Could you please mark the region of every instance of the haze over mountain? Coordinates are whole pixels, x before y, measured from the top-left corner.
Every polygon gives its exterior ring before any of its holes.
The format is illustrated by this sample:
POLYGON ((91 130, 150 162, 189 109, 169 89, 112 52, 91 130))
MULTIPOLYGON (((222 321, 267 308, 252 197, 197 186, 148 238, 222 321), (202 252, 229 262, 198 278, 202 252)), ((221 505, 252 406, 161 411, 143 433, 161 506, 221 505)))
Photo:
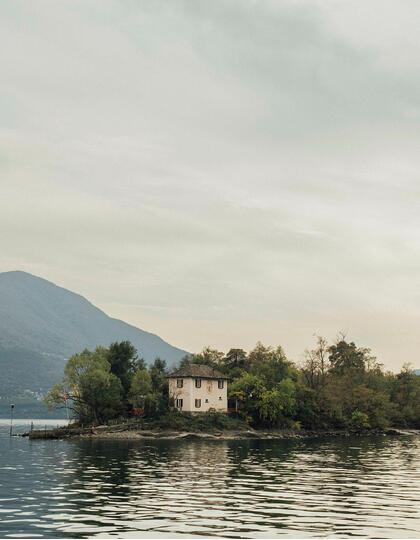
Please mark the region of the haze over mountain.
POLYGON ((86 348, 93 348, 98 345, 108 346, 113 341, 130 340, 137 349, 139 355, 149 362, 158 356, 166 360, 170 365, 179 360, 187 352, 170 345, 156 335, 137 328, 122 321, 110 317, 81 296, 58 286, 46 280, 21 271, 0 273, 0 366, 2 375, 0 379, 0 396, 14 397, 26 389, 36 392, 46 390, 53 382, 57 382, 61 379, 65 361, 69 356, 86 348))

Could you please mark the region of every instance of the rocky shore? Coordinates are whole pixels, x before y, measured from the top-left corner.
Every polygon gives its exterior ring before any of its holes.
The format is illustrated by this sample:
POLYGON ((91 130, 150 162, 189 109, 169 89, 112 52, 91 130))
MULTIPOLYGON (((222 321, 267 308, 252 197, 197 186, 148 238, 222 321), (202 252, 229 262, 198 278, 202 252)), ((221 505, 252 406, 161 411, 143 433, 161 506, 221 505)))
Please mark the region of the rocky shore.
POLYGON ((236 440, 257 439, 261 440, 280 439, 294 439, 328 437, 344 437, 366 435, 400 435, 419 434, 418 430, 401 430, 388 428, 380 430, 339 430, 317 431, 283 429, 263 430, 255 430, 251 428, 240 430, 224 430, 208 432, 177 431, 171 430, 152 430, 133 428, 126 425, 117 425, 115 426, 97 426, 92 432, 91 428, 69 427, 64 427, 47 430, 32 430, 27 434, 30 439, 66 439, 73 438, 82 439, 86 438, 110 440, 138 440, 159 439, 164 440, 187 439, 236 440))

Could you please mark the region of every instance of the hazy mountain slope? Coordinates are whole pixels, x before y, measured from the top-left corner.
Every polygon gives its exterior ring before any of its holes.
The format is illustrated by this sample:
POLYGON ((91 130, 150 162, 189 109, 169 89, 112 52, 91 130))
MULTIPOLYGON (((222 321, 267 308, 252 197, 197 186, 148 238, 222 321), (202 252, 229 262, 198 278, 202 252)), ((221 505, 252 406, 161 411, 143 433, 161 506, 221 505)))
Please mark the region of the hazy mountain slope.
POLYGON ((66 356, 87 347, 99 345, 109 345, 112 341, 130 339, 143 357, 150 362, 158 355, 170 361, 177 360, 187 353, 168 344, 159 337, 112 318, 108 316, 81 296, 38 277, 22 272, 0 273, 0 347, 18 346, 26 349, 66 356))
POLYGON ((186 352, 170 345, 156 335, 144 331, 108 316, 81 296, 38 277, 23 272, 16 271, 0 273, 0 367, 2 374, 0 378, 0 396, 11 378, 11 369, 13 373, 12 379, 23 377, 18 386, 29 389, 35 384, 34 377, 39 382, 50 378, 53 372, 61 373, 65 358, 76 352, 99 345, 108 346, 112 341, 130 340, 135 346, 141 356, 150 362, 157 356, 167 360, 168 364, 178 361, 186 352), (15 362, 12 358, 15 350, 15 362))
POLYGON ((37 352, 18 348, 8 348, 6 349, 0 349, 0 368, 1 372, 0 381, 0 398, 6 399, 13 402, 24 397, 28 400, 39 398, 55 383, 62 380, 65 360, 52 356, 43 355, 37 352))

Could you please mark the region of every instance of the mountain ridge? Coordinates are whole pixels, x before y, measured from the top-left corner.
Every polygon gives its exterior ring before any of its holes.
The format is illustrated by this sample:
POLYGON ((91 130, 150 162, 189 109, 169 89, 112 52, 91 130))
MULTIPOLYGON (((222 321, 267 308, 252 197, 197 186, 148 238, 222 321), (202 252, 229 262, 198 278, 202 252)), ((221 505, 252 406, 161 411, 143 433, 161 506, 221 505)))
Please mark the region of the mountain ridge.
MULTIPOLYGON (((157 335, 138 328, 123 321, 109 316, 81 295, 42 278, 19 270, 6 272, 0 273, 0 366, 4 372, 8 370, 21 380, 16 383, 20 390, 28 389, 35 385, 37 390, 45 390, 47 380, 50 385, 53 371, 55 379, 58 372, 62 374, 65 359, 85 348, 91 349, 99 345, 108 346, 115 341, 130 340, 137 349, 139 355, 149 362, 158 356, 166 360, 170 366, 189 352, 170 345, 157 335), (31 361, 41 367, 39 375, 29 377, 28 370, 31 366, 31 361), (13 365, 13 350, 19 361, 13 365), (30 380, 31 386, 25 384, 30 380)), ((1 379, 10 381, 8 377, 0 377, 0 396, 5 394, 5 384, 1 379)))

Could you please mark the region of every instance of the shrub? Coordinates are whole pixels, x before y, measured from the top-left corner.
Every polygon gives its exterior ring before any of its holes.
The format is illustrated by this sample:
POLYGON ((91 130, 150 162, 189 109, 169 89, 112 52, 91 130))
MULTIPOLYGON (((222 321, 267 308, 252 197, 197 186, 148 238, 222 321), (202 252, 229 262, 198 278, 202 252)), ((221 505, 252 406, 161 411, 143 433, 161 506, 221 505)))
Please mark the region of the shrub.
POLYGON ((349 423, 351 427, 361 429, 368 429, 371 427, 368 420, 368 415, 365 413, 355 410, 352 414, 351 418, 349 423))

